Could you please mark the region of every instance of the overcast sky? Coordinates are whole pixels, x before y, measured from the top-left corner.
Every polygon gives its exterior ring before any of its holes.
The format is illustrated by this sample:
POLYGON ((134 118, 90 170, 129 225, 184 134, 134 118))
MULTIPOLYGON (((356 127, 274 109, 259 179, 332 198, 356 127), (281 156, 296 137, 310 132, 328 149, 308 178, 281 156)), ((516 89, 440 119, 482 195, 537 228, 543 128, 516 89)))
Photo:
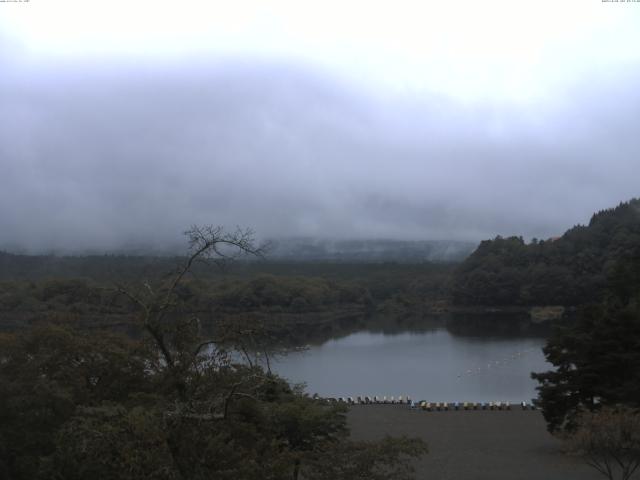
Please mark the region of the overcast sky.
POLYGON ((0 246, 40 250, 111 249, 140 242, 158 246, 174 242, 190 223, 208 223, 251 227, 261 236, 314 236, 340 238, 452 239, 477 240, 499 234, 546 238, 588 220, 592 212, 640 195, 640 2, 617 3, 591 0, 384 2, 216 1, 97 1, 33 0, 25 3, 0 2, 0 246))

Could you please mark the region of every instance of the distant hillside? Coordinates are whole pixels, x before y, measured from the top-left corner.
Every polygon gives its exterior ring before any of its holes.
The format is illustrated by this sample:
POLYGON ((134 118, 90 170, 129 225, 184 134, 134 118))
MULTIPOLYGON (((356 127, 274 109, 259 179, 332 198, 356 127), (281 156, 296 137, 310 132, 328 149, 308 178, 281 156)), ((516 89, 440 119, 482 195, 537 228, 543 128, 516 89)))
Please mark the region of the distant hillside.
MULTIPOLYGON (((346 255, 337 256, 303 255, 291 253, 274 256, 270 253, 263 259, 248 259, 230 264, 223 269, 201 264, 196 265, 193 270, 197 277, 203 279, 218 279, 230 276, 248 278, 258 275, 320 277, 338 280, 356 279, 366 283, 373 282, 376 289, 384 285, 384 289, 394 284, 393 290, 403 290, 402 286, 417 285, 425 277, 448 275, 454 264, 443 261, 433 262, 418 260, 411 262, 405 254, 394 257, 383 252, 376 257, 370 253, 367 261, 363 255, 350 257, 346 255)), ((121 254, 72 256, 14 254, 0 251, 0 281, 55 279, 91 279, 99 282, 137 280, 148 278, 159 278, 172 271, 185 260, 181 257, 125 255, 121 254)))
POLYGON ((539 241, 535 239, 527 245, 521 237, 497 238, 481 242, 475 252, 455 270, 453 285, 453 303, 460 305, 546 305, 550 304, 577 305, 597 300, 601 297, 608 281, 633 282, 624 268, 629 259, 640 256, 640 199, 633 199, 614 208, 601 211, 593 215, 588 226, 575 226, 559 238, 539 241))
POLYGON ((55 255, 32 255, 14 254, 0 251, 0 280, 35 280, 45 278, 91 278, 96 280, 137 278, 146 276, 151 277, 161 276, 174 269, 183 260, 177 257, 114 255, 59 256, 55 255))
POLYGON ((337 240, 306 238, 287 238, 271 240, 267 258, 278 261, 333 262, 356 262, 369 263, 388 262, 411 263, 430 262, 437 263, 462 261, 476 248, 476 243, 457 241, 406 241, 384 240, 337 240))
MULTIPOLYGON (((476 243, 457 241, 409 241, 375 240, 343 241, 297 238, 270 240, 264 259, 249 258, 234 267, 235 272, 242 271, 248 274, 263 273, 286 274, 301 274, 295 263, 305 263, 303 275, 311 271, 313 275, 333 274, 337 264, 341 265, 336 272, 351 272, 356 265, 392 263, 402 264, 455 263, 463 260, 475 249, 476 243)), ((99 255, 31 255, 17 254, 0 251, 0 280, 51 278, 55 277, 66 278, 120 279, 144 276, 154 277, 171 271, 183 261, 180 257, 173 255, 118 253, 99 255)), ((198 272, 208 276, 217 273, 209 269, 198 272)))

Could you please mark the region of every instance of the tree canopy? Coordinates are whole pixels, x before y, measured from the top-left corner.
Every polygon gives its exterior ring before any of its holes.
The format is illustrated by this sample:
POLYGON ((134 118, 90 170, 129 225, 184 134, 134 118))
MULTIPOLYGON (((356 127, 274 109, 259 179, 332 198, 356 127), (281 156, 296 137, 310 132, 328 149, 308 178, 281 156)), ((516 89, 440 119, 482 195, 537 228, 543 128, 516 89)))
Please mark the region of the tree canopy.
POLYGON ((640 247, 636 246, 635 250, 628 256, 619 260, 618 264, 612 269, 612 279, 604 301, 583 307, 574 323, 557 329, 544 348, 546 358, 556 370, 533 374, 533 378, 539 381, 539 401, 550 431, 571 430, 576 427, 576 418, 584 411, 596 410, 606 405, 625 405, 640 408, 640 247))
POLYGON ((452 290, 453 302, 460 305, 557 305, 573 306, 585 304, 602 298, 615 268, 620 265, 620 259, 630 256, 640 241, 640 199, 633 199, 614 208, 601 211, 593 215, 587 226, 575 226, 559 237, 546 240, 533 240, 527 245, 522 237, 499 237, 481 242, 477 249, 456 269, 452 290))

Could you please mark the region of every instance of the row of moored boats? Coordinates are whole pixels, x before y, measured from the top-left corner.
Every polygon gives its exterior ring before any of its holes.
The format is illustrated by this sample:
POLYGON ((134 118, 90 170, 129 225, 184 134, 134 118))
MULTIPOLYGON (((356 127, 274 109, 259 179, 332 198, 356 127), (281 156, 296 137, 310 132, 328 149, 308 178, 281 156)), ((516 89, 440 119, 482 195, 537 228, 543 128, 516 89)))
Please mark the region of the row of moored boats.
POLYGON ((429 411, 468 410, 510 410, 514 407, 519 407, 523 410, 536 410, 533 404, 523 401, 516 405, 506 402, 496 401, 498 402, 431 402, 424 400, 415 402, 408 396, 389 397, 385 396, 380 397, 376 396, 371 397, 367 396, 359 396, 355 397, 347 397, 329 398, 328 401, 334 403, 345 403, 351 405, 386 404, 407 405, 413 408, 429 411))

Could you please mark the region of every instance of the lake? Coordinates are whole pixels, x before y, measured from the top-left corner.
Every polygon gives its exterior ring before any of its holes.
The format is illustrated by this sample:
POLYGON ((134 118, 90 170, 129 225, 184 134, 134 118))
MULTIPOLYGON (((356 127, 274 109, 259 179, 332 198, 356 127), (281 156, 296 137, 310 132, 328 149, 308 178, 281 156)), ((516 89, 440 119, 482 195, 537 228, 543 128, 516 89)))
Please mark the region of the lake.
POLYGON ((545 342, 544 338, 521 336, 462 336, 454 334, 445 327, 426 331, 407 331, 389 334, 379 332, 361 331, 311 347, 306 351, 293 353, 273 361, 273 370, 294 383, 305 382, 309 393, 327 397, 366 396, 410 396, 415 400, 459 402, 467 401, 482 402, 496 401, 529 402, 536 396, 536 382, 530 378, 531 371, 543 371, 552 368, 545 360, 541 349, 545 342))

